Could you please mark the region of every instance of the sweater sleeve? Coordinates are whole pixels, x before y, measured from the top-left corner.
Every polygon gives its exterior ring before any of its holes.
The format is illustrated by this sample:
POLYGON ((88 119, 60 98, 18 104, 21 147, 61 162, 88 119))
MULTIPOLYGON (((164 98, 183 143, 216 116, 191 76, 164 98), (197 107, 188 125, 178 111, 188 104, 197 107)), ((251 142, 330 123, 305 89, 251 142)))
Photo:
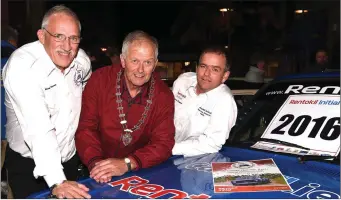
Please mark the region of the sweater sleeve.
POLYGON ((100 76, 99 78, 100 73, 94 73, 90 78, 84 90, 82 100, 82 106, 79 124, 75 137, 75 141, 77 150, 82 162, 91 170, 94 164, 98 161, 103 159, 103 155, 100 141, 99 136, 99 132, 98 128, 99 124, 99 118, 98 109, 99 111, 98 99, 100 95, 98 93, 99 84, 100 76))
POLYGON ((174 139, 175 134, 174 119, 174 97, 171 93, 171 91, 168 93, 164 93, 159 96, 158 102, 163 102, 156 105, 159 106, 156 111, 157 113, 154 127, 152 130, 152 135, 150 141, 147 145, 142 148, 135 151, 131 156, 134 158, 138 165, 138 168, 147 168, 161 163, 166 160, 171 156, 173 147, 175 142, 174 139))

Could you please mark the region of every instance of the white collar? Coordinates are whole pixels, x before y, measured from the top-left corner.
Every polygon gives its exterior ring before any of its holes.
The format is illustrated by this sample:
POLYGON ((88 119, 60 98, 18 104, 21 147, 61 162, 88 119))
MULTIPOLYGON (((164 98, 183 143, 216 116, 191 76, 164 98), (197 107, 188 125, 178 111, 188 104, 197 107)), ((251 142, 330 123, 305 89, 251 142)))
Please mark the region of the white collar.
POLYGON ((207 92, 203 93, 202 93, 198 95, 196 91, 196 87, 198 83, 197 82, 197 77, 195 76, 196 78, 194 80, 186 90, 187 91, 191 88, 193 88, 194 93, 198 96, 201 95, 206 95, 206 97, 212 98, 210 97, 214 98, 216 93, 219 92, 220 88, 222 87, 223 83, 221 84, 217 87, 207 92))

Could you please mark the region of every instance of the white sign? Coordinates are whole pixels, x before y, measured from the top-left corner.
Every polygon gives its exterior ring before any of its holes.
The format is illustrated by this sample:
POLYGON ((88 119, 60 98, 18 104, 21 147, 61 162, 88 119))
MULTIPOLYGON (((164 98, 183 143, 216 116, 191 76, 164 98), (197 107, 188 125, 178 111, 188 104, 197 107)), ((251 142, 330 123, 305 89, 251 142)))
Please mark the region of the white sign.
MULTIPOLYGON (((340 150, 340 96, 336 95, 290 95, 275 115, 263 134, 262 138, 274 139, 296 144, 310 149, 308 154, 329 155, 336 156, 340 150)), ((260 143, 254 148, 260 147, 260 143)))

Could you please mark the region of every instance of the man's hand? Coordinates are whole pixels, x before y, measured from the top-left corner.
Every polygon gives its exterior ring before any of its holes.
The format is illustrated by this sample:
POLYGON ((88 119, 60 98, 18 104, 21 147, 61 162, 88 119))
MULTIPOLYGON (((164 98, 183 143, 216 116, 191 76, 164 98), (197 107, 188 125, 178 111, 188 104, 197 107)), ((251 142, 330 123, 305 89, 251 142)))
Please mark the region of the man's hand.
POLYGON ((91 170, 90 175, 90 177, 96 180, 96 182, 102 183, 106 183, 110 181, 113 175, 114 176, 120 176, 124 174, 128 171, 128 168, 126 164, 123 159, 108 158, 108 159, 103 160, 96 163, 95 162, 95 167, 91 170))
POLYGON ((85 198, 90 199, 91 197, 88 193, 89 189, 85 185, 77 183, 78 182, 72 181, 66 181, 57 186, 52 190, 52 194, 57 196, 57 198, 62 198, 60 199, 67 198, 77 198, 75 199, 85 198))

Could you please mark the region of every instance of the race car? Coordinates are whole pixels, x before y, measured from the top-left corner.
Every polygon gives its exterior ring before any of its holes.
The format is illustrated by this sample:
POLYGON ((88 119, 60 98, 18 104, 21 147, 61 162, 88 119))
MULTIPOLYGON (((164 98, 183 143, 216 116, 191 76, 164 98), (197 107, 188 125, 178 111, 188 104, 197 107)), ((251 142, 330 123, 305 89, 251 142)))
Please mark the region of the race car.
MULTIPOLYGON (((340 144, 340 73, 325 73, 318 74, 294 75, 275 79, 258 90, 253 99, 239 111, 237 122, 223 148, 219 152, 192 157, 173 156, 165 162, 154 167, 131 172, 119 177, 113 177, 109 183, 101 184, 90 178, 79 181, 90 188, 89 192, 92 198, 118 198, 122 199, 135 198, 177 198, 182 199, 186 198, 259 199, 291 199, 318 199, 340 199, 340 162, 339 158, 340 144), (211 166, 212 162, 229 162, 259 160, 262 159, 272 159, 284 177, 286 182, 290 187, 291 191, 234 192, 228 191, 216 193, 211 166)), ((47 189, 28 198, 45 198, 50 194, 47 189)))
POLYGON ((232 184, 236 186, 241 185, 257 185, 270 183, 270 179, 266 178, 262 178, 257 176, 249 176, 247 177, 240 177, 230 182, 232 183, 232 184))

